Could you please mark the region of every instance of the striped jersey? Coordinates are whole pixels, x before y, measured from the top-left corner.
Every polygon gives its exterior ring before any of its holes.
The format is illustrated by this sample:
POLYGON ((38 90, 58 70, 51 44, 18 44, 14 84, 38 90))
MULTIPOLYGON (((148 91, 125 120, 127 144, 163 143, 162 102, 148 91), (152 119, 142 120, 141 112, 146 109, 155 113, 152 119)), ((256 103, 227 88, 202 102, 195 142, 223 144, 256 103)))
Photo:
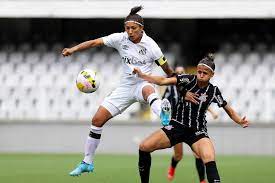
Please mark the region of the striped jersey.
POLYGON ((197 83, 197 76, 195 75, 182 74, 177 76, 177 87, 179 96, 179 100, 177 105, 173 107, 172 112, 172 120, 177 122, 183 125, 194 129, 200 131, 206 130, 206 112, 208 108, 212 102, 216 103, 219 107, 223 107, 227 105, 227 102, 224 100, 218 87, 213 85, 210 82, 206 87, 200 88, 197 83), (180 94, 185 90, 190 91, 199 95, 199 104, 194 104, 190 102, 184 100, 184 98, 180 94))
POLYGON ((163 98, 169 99, 167 100, 170 102, 171 106, 176 106, 178 102, 179 99, 177 90, 177 86, 175 85, 171 85, 167 86, 167 87, 163 95, 163 98))

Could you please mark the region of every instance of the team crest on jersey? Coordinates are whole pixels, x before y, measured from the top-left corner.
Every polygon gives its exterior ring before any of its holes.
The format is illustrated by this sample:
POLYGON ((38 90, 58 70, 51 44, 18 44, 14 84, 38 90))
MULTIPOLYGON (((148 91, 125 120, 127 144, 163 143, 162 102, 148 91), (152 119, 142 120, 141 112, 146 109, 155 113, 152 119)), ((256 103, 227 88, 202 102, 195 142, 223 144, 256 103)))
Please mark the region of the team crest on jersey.
POLYGON ((206 102, 208 95, 207 96, 204 92, 204 94, 201 94, 201 96, 199 98, 200 101, 205 102, 206 102))
POLYGON ((146 55, 147 49, 145 48, 141 48, 143 49, 139 50, 139 54, 144 55, 146 55))
POLYGON ((122 45, 122 49, 124 50, 128 50, 129 48, 129 46, 127 45, 122 45))

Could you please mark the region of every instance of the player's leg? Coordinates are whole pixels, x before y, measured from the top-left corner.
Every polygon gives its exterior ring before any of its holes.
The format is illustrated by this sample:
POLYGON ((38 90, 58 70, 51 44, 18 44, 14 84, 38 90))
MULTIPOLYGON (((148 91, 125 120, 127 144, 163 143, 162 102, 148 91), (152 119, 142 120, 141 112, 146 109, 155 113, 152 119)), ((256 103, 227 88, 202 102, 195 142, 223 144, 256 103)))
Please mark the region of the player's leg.
POLYGON ((181 143, 174 145, 174 155, 172 157, 171 162, 169 167, 167 177, 169 181, 170 179, 170 181, 174 179, 174 178, 176 167, 178 163, 182 158, 183 154, 183 147, 182 143, 181 143))
MULTIPOLYGON (((106 97, 94 116, 92 120, 92 123, 89 134, 86 140, 85 147, 85 155, 83 160, 81 164, 74 170, 70 173, 70 175, 75 176, 80 175, 83 171, 84 173, 82 166, 93 166, 93 158, 96 150, 100 142, 103 126, 109 119, 119 114, 124 111, 127 107, 133 103, 134 101, 129 94, 129 91, 131 88, 121 86, 117 88, 107 97, 106 97)), ((90 168, 89 171, 91 170, 90 168)))
POLYGON ((101 106, 100 106, 93 118, 92 123, 89 134, 86 140, 85 145, 85 152, 83 161, 71 172, 70 173, 71 176, 77 176, 85 172, 91 172, 94 170, 93 159, 95 152, 100 141, 100 139, 102 131, 102 127, 111 117, 112 119, 112 115, 105 107, 101 106))
POLYGON ((193 152, 193 154, 195 158, 195 163, 197 172, 199 177, 200 183, 206 183, 205 176, 205 166, 202 160, 197 154, 193 152))
POLYGON ((148 102, 151 107, 152 111, 160 117, 161 121, 164 126, 169 125, 169 124, 171 117, 171 107, 170 102, 166 99, 161 100, 156 92, 154 87, 150 84, 148 83, 144 83, 146 84, 142 84, 141 89, 142 87, 142 95, 144 100, 148 102))
POLYGON ((160 149, 164 149, 170 147, 170 141, 169 139, 163 130, 158 130, 142 141, 139 147, 139 164, 138 162, 140 177, 141 183, 149 183, 150 172, 151 162, 151 155, 150 153, 156 150, 160 149))
POLYGON ((205 137, 206 138, 202 138, 196 142, 192 144, 192 149, 196 154, 200 156, 202 160, 205 165, 207 177, 209 183, 219 183, 220 181, 220 179, 218 171, 215 160, 215 152, 214 147, 210 139, 205 137))
POLYGON ((105 108, 106 107, 100 106, 92 119, 92 123, 89 134, 86 141, 85 148, 85 156, 83 161, 90 164, 91 163, 93 162, 93 157, 97 148, 98 144, 99 144, 103 127, 103 126, 108 120, 112 118, 112 114, 105 108))

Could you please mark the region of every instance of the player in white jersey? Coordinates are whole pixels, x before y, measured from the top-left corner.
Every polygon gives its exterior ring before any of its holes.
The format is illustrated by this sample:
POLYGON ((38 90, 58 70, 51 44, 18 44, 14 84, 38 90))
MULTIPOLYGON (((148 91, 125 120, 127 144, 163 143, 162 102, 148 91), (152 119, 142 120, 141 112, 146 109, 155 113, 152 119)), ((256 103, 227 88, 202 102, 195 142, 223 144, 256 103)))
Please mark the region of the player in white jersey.
POLYGON ((65 48, 62 52, 62 56, 68 56, 77 51, 104 45, 115 48, 119 53, 122 59, 123 71, 122 80, 120 86, 113 91, 108 97, 106 97, 96 113, 93 117, 89 135, 87 138, 85 146, 85 155, 83 161, 69 174, 72 176, 77 176, 84 172, 92 172, 94 168, 93 161, 93 157, 100 140, 103 126, 108 120, 122 112, 135 102, 144 102, 149 103, 152 109, 161 119, 161 121, 164 125, 169 123, 171 112, 171 107, 169 102, 167 99, 161 100, 158 96, 154 87, 152 84, 140 78, 136 77, 132 72, 134 67, 138 67, 143 73, 151 74, 154 63, 160 66, 167 75, 170 76, 174 73, 168 64, 166 59, 158 46, 153 39, 146 35, 143 29, 144 27, 143 18, 136 13, 142 9, 141 6, 132 8, 130 14, 126 17, 124 22, 125 32, 121 33, 115 33, 108 36, 84 42, 71 48, 65 48))

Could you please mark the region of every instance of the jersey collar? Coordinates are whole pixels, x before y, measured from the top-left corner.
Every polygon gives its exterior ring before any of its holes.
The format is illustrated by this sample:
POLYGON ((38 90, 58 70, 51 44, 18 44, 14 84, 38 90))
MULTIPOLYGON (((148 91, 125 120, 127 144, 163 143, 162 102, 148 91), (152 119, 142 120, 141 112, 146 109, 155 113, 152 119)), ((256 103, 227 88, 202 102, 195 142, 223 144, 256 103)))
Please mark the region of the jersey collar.
POLYGON ((144 30, 143 29, 143 33, 140 43, 144 43, 146 39, 147 36, 144 30))

